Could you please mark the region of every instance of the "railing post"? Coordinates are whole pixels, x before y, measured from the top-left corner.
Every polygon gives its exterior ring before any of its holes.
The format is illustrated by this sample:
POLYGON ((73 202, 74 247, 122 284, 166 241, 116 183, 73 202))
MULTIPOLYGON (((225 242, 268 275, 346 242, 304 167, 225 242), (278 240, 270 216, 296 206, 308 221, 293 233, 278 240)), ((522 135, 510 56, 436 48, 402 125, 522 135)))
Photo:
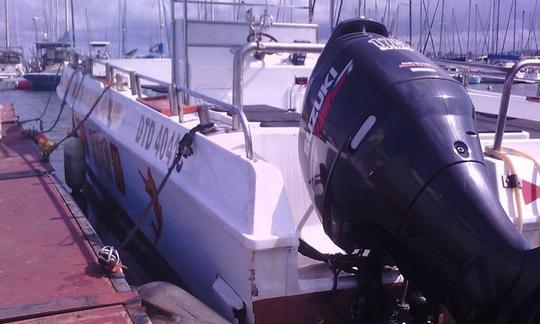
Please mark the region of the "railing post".
POLYGON ((179 113, 178 98, 176 89, 176 85, 174 83, 170 83, 168 86, 168 92, 169 102, 171 110, 172 115, 179 115, 179 121, 183 123, 183 116, 180 116, 179 113))
POLYGON ((536 66, 540 65, 540 60, 536 59, 525 59, 514 64, 514 65, 508 73, 504 83, 504 87, 502 92, 500 106, 498 115, 497 124, 494 142, 493 149, 497 151, 500 151, 502 145, 502 141, 507 117, 510 99, 513 82, 519 70, 523 69, 529 66, 536 66))
POLYGON ((138 74, 136 74, 135 77, 135 84, 137 91, 137 95, 139 99, 142 98, 142 90, 141 85, 140 78, 138 74))
POLYGON ((462 74, 463 76, 463 81, 462 79, 463 85, 466 88, 468 88, 469 84, 469 76, 468 72, 464 72, 466 73, 462 74))
POLYGON ((125 78, 123 74, 121 73, 117 73, 115 76, 116 85, 116 89, 119 91, 124 91, 125 89, 125 78))
POLYGON ((113 75, 112 66, 109 64, 111 63, 105 63, 105 73, 106 81, 108 85, 111 85, 113 80, 112 80, 113 78, 112 73, 113 75))
POLYGON ((138 95, 138 90, 136 78, 136 72, 134 71, 130 71, 129 74, 129 81, 131 92, 131 93, 133 96, 138 95))
POLYGON ((72 65, 76 70, 79 66, 79 54, 75 52, 74 51, 72 56, 71 54, 71 63, 72 65))
POLYGON ((91 76, 93 76, 93 59, 91 57, 87 57, 85 61, 85 72, 91 76))

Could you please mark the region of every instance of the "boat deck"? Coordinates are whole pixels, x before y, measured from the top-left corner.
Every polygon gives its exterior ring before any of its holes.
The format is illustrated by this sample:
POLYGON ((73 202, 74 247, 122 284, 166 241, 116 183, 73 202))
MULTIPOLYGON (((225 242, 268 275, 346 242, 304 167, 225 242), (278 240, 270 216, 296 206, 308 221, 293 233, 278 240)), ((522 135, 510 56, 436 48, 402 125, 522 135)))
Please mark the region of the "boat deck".
POLYGON ((30 322, 62 322, 67 321, 121 323, 147 323, 148 319, 142 308, 138 295, 132 291, 120 273, 110 277, 106 275, 97 261, 96 253, 101 247, 101 242, 84 216, 52 173, 50 164, 41 162, 36 146, 30 139, 24 138, 13 107, 8 104, 0 104, 1 135, 0 144, 0 242, 2 249, 0 256, 0 323, 17 321, 30 322))

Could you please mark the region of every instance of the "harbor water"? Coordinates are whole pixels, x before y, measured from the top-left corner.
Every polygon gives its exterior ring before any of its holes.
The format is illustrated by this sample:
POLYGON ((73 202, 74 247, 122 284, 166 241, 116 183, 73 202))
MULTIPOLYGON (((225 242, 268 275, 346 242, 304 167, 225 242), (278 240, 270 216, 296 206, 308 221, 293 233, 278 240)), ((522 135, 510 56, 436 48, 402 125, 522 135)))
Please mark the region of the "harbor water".
MULTIPOLYGON (((133 224, 107 195, 94 186, 92 182, 88 181, 81 193, 73 195, 79 206, 99 235, 105 245, 120 246, 133 224)), ((43 112, 50 97, 50 103, 42 119, 42 126, 44 130, 49 129, 59 117, 57 125, 46 136, 56 142, 64 137, 72 129, 72 112, 66 105, 60 117, 61 101, 55 93, 42 91, 0 91, 0 102, 12 102, 21 121, 38 118, 43 112)), ((172 271, 142 235, 136 235, 126 247, 119 250, 123 264, 127 267, 125 271, 127 279, 132 286, 138 286, 155 280, 167 281, 183 287, 182 282, 172 271)), ((64 182, 63 161, 63 149, 61 145, 50 157, 50 161, 55 170, 56 176, 64 182)), ((41 130, 40 123, 33 121, 24 124, 25 129, 32 129, 41 130)))

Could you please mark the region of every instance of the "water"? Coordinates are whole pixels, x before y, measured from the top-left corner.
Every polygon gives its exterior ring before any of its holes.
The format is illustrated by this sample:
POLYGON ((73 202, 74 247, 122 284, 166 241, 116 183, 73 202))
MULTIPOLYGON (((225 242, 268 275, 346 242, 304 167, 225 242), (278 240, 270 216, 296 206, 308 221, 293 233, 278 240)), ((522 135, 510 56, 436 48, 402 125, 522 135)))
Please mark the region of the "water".
MULTIPOLYGON (((133 224, 124 214, 114 201, 101 192, 92 184, 87 183, 82 192, 73 196, 81 209, 85 214, 105 245, 112 245, 118 248, 133 224)), ((131 285, 138 286, 148 282, 159 280, 166 281, 183 286, 181 281, 155 251, 142 235, 136 235, 127 247, 119 250, 122 261, 127 268, 126 277, 131 285)), ((0 102, 9 102, 13 103, 20 121, 36 118, 41 115, 50 96, 50 104, 43 118, 43 129, 47 130, 58 118, 61 105, 61 101, 55 93, 38 91, 1 91, 0 96, 0 102)), ((66 106, 59 119, 57 126, 46 135, 55 142, 63 138, 72 129, 72 111, 66 106)), ((55 170, 57 176, 64 182, 63 163, 63 147, 61 146, 50 156, 50 161, 55 170)), ((25 124, 26 129, 35 129, 40 130, 39 122, 30 122, 25 124)))

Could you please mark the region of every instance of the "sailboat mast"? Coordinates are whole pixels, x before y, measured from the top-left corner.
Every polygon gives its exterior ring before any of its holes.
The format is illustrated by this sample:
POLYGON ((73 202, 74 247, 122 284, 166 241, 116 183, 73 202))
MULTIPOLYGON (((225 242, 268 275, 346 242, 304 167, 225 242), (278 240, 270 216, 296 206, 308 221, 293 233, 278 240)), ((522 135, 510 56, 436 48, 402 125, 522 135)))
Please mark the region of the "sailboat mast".
POLYGON ((455 14, 453 6, 452 9, 452 16, 451 20, 452 28, 452 44, 451 48, 452 50, 452 54, 455 54, 455 37, 456 31, 454 22, 455 20, 455 14))
POLYGON ((525 10, 523 10, 522 13, 521 30, 521 53, 523 56, 524 46, 524 32, 525 14, 525 10))
POLYGON ((471 14, 472 0, 469 0, 468 11, 468 16, 467 35, 467 39, 466 50, 465 59, 468 60, 469 58, 469 50, 470 34, 471 16, 471 14))
POLYGON ((367 1, 368 0, 364 0, 363 7, 363 16, 366 17, 367 1))
POLYGON ((333 31, 334 27, 334 20, 335 0, 330 0, 330 8, 329 13, 330 15, 329 20, 330 18, 330 23, 331 31, 333 31))
POLYGON ((16 42, 17 46, 20 46, 19 28, 18 13, 17 2, 14 3, 15 22, 15 30, 16 42))
POLYGON ((514 8, 513 8, 514 10, 513 15, 514 13, 513 28, 513 52, 515 55, 516 51, 516 28, 517 20, 516 22, 517 14, 517 1, 515 0, 513 2, 514 8))
POLYGON ((158 4, 159 20, 159 27, 160 35, 159 33, 160 39, 160 58, 163 58, 164 38, 164 29, 163 16, 162 11, 161 0, 158 0, 158 4))
POLYGON ((87 7, 85 7, 85 11, 86 29, 87 35, 88 49, 90 56, 92 53, 90 44, 93 40, 90 23, 89 20, 88 11, 87 7))
POLYGON ((441 19, 440 28, 439 47, 439 57, 443 55, 443 42, 444 24, 444 16, 445 4, 445 0, 442 0, 442 4, 441 19))
POLYGON ((69 0, 65 0, 65 32, 67 33, 69 30, 69 0))
POLYGON ((412 0, 409 0, 409 44, 410 46, 414 45, 412 43, 412 0))
POLYGON ((76 40, 75 37, 75 26, 74 11, 74 7, 73 0, 70 0, 70 7, 71 19, 72 43, 74 47, 75 45, 76 40))
POLYGON ((493 0, 490 4, 490 20, 488 28, 488 49, 487 47, 488 53, 493 51, 494 44, 493 40, 494 36, 493 38, 494 32, 493 34, 494 18, 494 5, 496 0, 493 0))
POLYGON ((493 52, 497 53, 499 49, 498 47, 499 43, 499 39, 500 21, 500 0, 496 0, 497 10, 496 22, 495 41, 495 51, 493 52))
POLYGON ((420 22, 419 26, 420 26, 419 34, 418 49, 419 51, 421 47, 421 45, 423 42, 423 33, 424 29, 423 14, 422 4, 424 0, 420 0, 420 7, 419 5, 420 10, 419 14, 420 22))
POLYGON ((121 45, 120 54, 123 58, 126 54, 126 36, 127 28, 126 24, 127 14, 127 4, 125 0, 120 0, 120 10, 121 30, 121 38, 120 47, 121 45))
POLYGON ((478 45, 477 41, 478 33, 478 4, 475 4, 475 15, 474 38, 474 56, 477 57, 478 57, 478 45))
POLYGON ((60 0, 56 0, 54 3, 54 13, 55 11, 54 20, 54 27, 55 31, 53 33, 55 39, 59 39, 60 37, 60 4, 58 1, 60 0))
POLYGON ((5 43, 6 47, 8 47, 10 46, 9 37, 9 9, 8 0, 5 0, 5 39, 5 43))
POLYGON ((386 12, 387 20, 387 26, 390 26, 391 24, 391 14, 390 12, 391 4, 390 0, 387 0, 387 4, 386 8, 387 8, 386 12))

